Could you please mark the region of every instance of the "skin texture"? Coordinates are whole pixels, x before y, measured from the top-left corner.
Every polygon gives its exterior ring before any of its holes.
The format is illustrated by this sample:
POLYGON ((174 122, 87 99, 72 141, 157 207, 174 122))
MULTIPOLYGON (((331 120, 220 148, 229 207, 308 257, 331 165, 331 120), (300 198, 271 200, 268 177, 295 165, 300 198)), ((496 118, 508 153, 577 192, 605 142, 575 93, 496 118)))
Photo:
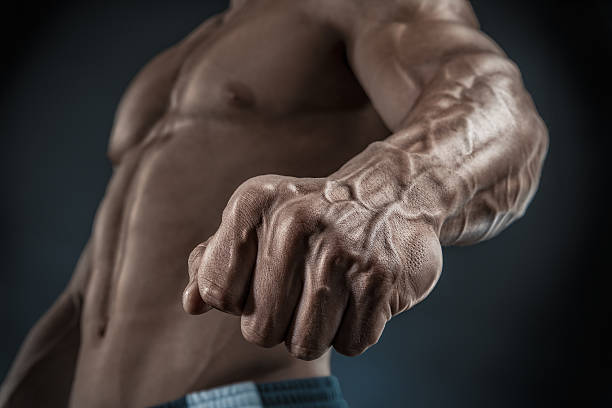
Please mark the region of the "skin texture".
POLYGON ((348 355, 357 355, 377 342, 388 319, 420 302, 432 289, 442 270, 442 245, 468 244, 492 237, 523 214, 537 187, 548 141, 546 130, 522 84, 518 69, 489 38, 480 32, 469 4, 463 1, 375 0, 303 1, 253 0, 232 3, 229 11, 209 19, 178 45, 160 54, 137 75, 121 101, 108 148, 115 171, 95 220, 92 235, 67 290, 28 335, 0 391, 0 406, 145 406, 177 398, 189 392, 243 380, 267 381, 329 374, 329 347, 348 355))

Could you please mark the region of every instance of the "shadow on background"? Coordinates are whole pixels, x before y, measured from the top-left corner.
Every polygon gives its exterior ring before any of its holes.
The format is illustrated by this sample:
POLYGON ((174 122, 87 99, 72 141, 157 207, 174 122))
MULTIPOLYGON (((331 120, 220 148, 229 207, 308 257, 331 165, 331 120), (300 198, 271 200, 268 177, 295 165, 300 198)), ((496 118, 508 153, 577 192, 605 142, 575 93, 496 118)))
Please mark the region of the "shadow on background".
MULTIPOLYGON (((352 407, 390 406, 395 407, 516 407, 557 405, 604 406, 604 393, 612 387, 612 365, 607 250, 603 232, 609 225, 608 206, 603 199, 610 163, 604 144, 609 137, 609 68, 604 59, 612 44, 612 6, 607 2, 543 2, 500 0, 472 2, 484 31, 494 38, 521 67, 526 84, 550 130, 551 144, 540 189, 525 217, 496 239, 471 247, 445 249, 445 267, 437 288, 422 305, 391 320, 379 344, 357 359, 334 355, 333 368, 352 407)), ((5 17, 18 23, 19 31, 4 32, 4 53, 0 130, 2 136, 4 192, 1 206, 3 238, 0 283, 0 318, 2 323, 0 377, 4 376, 27 331, 64 288, 90 231, 93 216, 112 171, 104 155, 115 109, 123 90, 139 69, 158 52, 178 41, 208 16, 225 8, 225 1, 145 2, 132 3, 112 1, 103 4, 81 3, 10 9, 5 17)))

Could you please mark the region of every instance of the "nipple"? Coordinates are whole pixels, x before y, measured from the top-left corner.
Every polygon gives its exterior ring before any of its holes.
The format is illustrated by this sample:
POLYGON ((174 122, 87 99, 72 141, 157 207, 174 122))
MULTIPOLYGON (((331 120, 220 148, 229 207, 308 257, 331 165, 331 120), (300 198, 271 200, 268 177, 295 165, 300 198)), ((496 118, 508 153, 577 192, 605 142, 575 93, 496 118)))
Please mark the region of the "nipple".
POLYGON ((226 83, 225 89, 228 99, 229 104, 234 107, 242 109, 246 109, 254 107, 255 103, 255 97, 251 89, 244 84, 236 81, 226 83))

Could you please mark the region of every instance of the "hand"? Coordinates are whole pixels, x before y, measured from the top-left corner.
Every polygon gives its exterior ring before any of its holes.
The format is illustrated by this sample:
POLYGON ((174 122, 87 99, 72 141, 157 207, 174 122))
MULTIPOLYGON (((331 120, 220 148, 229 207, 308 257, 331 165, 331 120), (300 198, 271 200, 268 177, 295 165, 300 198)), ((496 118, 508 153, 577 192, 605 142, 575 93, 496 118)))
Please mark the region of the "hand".
POLYGON ((433 287, 441 271, 442 257, 439 240, 431 223, 407 210, 401 202, 387 202, 381 206, 363 197, 367 193, 341 180, 301 178, 267 175, 249 179, 236 190, 224 211, 220 227, 211 238, 193 250, 189 259, 189 282, 183 294, 183 307, 188 313, 201 314, 212 308, 241 316, 241 329, 246 340, 268 348, 283 342, 293 356, 306 360, 318 358, 332 346, 342 354, 357 355, 377 342, 387 321, 393 316, 420 301, 433 287))

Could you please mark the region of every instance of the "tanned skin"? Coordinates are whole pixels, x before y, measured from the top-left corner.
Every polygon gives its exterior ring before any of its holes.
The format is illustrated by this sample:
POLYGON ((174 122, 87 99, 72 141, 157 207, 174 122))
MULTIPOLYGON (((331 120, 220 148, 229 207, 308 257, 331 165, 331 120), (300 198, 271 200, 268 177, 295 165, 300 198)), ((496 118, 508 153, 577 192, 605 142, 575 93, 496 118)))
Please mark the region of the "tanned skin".
POLYGON ((329 374, 329 347, 348 355, 357 355, 378 341, 387 320, 419 303, 432 289, 442 270, 442 245, 468 244, 492 237, 523 214, 535 191, 547 147, 547 132, 523 86, 518 69, 490 39, 480 32, 470 5, 462 0, 303 0, 252 0, 232 3, 228 11, 206 21, 183 41, 156 57, 136 76, 119 105, 108 151, 115 171, 95 220, 92 236, 68 288, 30 333, 1 389, 0 406, 145 406, 173 399, 193 391, 245 380, 268 381, 329 374))

